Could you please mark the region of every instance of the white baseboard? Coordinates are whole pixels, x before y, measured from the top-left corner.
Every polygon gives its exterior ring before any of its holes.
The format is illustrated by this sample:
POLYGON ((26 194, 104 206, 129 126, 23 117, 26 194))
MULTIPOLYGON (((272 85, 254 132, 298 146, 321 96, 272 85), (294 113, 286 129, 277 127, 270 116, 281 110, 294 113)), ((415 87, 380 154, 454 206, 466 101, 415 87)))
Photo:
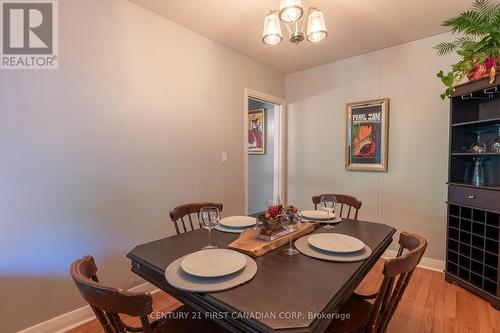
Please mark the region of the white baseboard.
MULTIPOLYGON (((418 266, 419 267, 425 269, 441 272, 445 271, 445 262, 443 261, 430 258, 426 257, 423 257, 420 262, 418 266)), ((382 258, 386 259, 395 258, 397 254, 397 251, 391 250, 386 250, 384 254, 383 253, 382 258)))
MULTIPOLYGON (((79 326, 96 318, 90 306, 87 305, 56 317, 18 332, 19 333, 62 333, 79 326)), ((147 292, 154 293, 158 291, 157 288, 149 283, 144 283, 132 288, 128 291, 137 292, 147 292)))

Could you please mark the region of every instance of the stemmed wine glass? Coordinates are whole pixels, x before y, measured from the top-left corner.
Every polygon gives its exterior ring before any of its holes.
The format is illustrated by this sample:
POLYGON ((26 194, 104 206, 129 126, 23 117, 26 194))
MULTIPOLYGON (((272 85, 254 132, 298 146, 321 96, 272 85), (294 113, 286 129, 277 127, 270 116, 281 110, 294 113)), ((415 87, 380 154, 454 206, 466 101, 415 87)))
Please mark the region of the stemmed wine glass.
POLYGON ((211 244, 211 230, 216 227, 220 219, 220 215, 219 211, 217 207, 204 207, 200 209, 199 217, 202 227, 208 230, 208 245, 202 248, 204 250, 212 249, 216 249, 218 247, 211 244))
POLYGON ((471 146, 470 150, 474 153, 484 153, 487 151, 487 147, 486 143, 482 142, 481 139, 481 134, 485 132, 483 131, 474 131, 474 132, 477 136, 477 140, 471 146))
POLYGON ((497 136, 493 142, 492 146, 491 147, 492 152, 499 153, 500 153, 500 124, 495 125, 498 127, 498 132, 497 136))
POLYGON ((292 233, 300 228, 302 221, 302 219, 300 215, 296 214, 292 214, 288 215, 288 214, 283 218, 282 222, 282 226, 289 232, 290 241, 289 242, 289 248, 283 250, 283 253, 290 256, 296 255, 300 252, 292 247, 292 233))
POLYGON ((330 224, 330 215, 334 213, 336 204, 336 199, 334 195, 322 195, 320 201, 320 209, 327 212, 327 224, 323 228, 331 230, 332 229, 334 229, 334 226, 330 224))
POLYGON ((267 209, 271 207, 276 206, 280 204, 280 200, 279 196, 275 196, 277 197, 270 198, 267 200, 266 201, 266 207, 267 209))

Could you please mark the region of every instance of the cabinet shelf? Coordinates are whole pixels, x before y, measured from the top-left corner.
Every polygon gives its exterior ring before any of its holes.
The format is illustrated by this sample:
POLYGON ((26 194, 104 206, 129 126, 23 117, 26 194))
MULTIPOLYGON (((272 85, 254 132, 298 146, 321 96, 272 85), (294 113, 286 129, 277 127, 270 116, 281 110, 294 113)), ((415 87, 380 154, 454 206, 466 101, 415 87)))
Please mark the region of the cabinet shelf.
POLYGON ((484 125, 488 125, 493 124, 500 123, 500 117, 498 118, 494 118, 479 120, 472 121, 462 122, 455 123, 451 125, 452 127, 471 126, 484 125))
POLYGON ((453 185, 458 186, 471 188, 482 189, 491 190, 500 191, 500 184, 486 184, 482 186, 477 186, 469 183, 457 182, 450 182, 446 183, 449 185, 453 185))
POLYGON ((452 152, 451 155, 454 156, 478 157, 483 156, 500 156, 500 153, 494 152, 478 153, 460 152, 452 152))

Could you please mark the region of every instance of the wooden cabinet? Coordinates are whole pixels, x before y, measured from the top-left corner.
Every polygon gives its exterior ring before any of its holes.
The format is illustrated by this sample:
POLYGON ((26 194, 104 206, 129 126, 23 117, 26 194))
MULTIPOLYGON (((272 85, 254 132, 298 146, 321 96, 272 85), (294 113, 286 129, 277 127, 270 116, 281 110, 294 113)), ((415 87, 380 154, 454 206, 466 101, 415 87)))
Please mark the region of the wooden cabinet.
POLYGON ((500 75, 491 86, 487 79, 467 83, 456 87, 455 92, 451 99, 448 204, 446 280, 457 284, 479 295, 491 303, 495 308, 500 309, 499 243, 500 239, 500 153, 492 151, 492 143, 497 137, 500 124, 500 75), (477 141, 477 131, 481 133, 481 142, 486 143, 486 151, 479 153, 471 151, 471 144, 477 141), (477 158, 481 160, 482 182, 474 182, 477 158))
POLYGON ((497 211, 500 203, 500 191, 496 191, 492 190, 461 186, 451 185, 448 188, 448 198, 449 202, 453 202, 460 205, 482 209, 492 211, 497 211))

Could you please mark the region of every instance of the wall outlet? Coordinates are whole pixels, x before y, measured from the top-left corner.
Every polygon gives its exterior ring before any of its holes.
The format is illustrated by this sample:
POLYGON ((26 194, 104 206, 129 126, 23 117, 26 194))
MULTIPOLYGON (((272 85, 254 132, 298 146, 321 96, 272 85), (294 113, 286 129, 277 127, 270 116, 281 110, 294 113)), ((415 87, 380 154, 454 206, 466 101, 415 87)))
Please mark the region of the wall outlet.
POLYGON ((224 163, 228 163, 228 156, 227 152, 222 152, 221 157, 221 162, 224 163))

